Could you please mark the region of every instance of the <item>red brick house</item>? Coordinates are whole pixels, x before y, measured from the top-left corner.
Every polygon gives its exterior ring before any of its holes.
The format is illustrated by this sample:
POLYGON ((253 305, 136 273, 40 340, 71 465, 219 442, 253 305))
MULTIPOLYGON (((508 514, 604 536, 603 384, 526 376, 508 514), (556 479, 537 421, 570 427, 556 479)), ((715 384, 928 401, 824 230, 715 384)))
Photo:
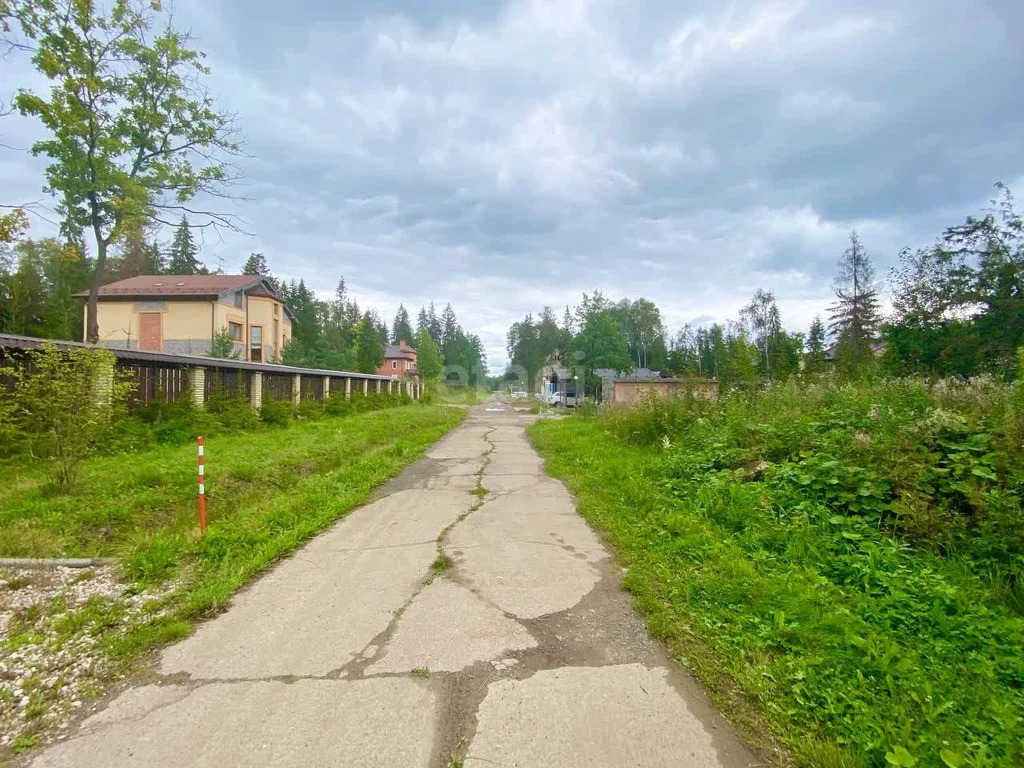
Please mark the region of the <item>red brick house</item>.
POLYGON ((405 377, 407 375, 417 375, 417 350, 411 348, 403 338, 397 345, 388 343, 385 347, 384 361, 376 373, 381 375, 405 377))

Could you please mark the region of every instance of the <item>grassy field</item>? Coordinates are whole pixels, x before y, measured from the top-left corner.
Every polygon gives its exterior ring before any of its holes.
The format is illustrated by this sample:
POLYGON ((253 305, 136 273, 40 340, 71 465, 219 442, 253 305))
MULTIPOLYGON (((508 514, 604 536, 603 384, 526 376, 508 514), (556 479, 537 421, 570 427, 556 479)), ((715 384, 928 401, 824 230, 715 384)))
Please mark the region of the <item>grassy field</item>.
POLYGON ((768 749, 781 744, 780 759, 818 768, 877 766, 1004 766, 1024 764, 1024 623, 1021 599, 1022 532, 1019 412, 1006 385, 938 392, 914 382, 860 386, 800 385, 709 403, 651 404, 630 413, 540 421, 529 432, 553 475, 563 478, 578 497, 580 513, 605 536, 628 571, 626 583, 653 634, 666 641, 674 656, 703 679, 719 704, 768 749))
MULTIPOLYGON (((139 606, 137 600, 93 598, 80 610, 69 611, 64 601, 34 606, 15 615, 4 636, 0 656, 44 645, 49 654, 79 647, 82 637, 101 652, 102 660, 93 671, 95 694, 111 679, 125 673, 145 651, 188 634, 194 622, 219 610, 239 587, 370 497, 372 490, 421 455, 430 444, 465 418, 464 409, 419 404, 345 416, 293 421, 289 426, 215 435, 205 441, 208 533, 201 538, 197 524, 195 445, 159 446, 124 454, 89 457, 74 492, 64 495, 47 490, 44 467, 21 463, 7 467, 10 481, 0 489, 0 557, 113 557, 128 588, 125 597, 152 592, 156 597, 139 606)), ((38 713, 60 698, 60 685, 39 694, 38 713)), ((14 747, 30 747, 39 736, 29 728, 14 747)))

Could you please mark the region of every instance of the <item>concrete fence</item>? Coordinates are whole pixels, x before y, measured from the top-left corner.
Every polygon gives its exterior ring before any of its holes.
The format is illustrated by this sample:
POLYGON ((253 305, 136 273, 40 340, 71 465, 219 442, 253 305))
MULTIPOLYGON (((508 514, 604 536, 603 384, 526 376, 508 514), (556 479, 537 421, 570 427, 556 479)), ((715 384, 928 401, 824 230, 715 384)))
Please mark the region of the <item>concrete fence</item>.
MULTIPOLYGON (((304 400, 319 400, 332 396, 366 395, 380 393, 406 395, 417 400, 422 396, 422 385, 418 378, 404 378, 322 369, 311 369, 226 359, 98 346, 112 353, 116 367, 127 373, 134 386, 129 396, 129 404, 134 407, 144 406, 158 399, 171 403, 189 395, 200 408, 210 398, 223 393, 247 398, 254 408, 260 407, 264 399, 290 401, 297 404, 304 400)), ((57 348, 92 348, 94 346, 77 342, 55 341, 23 336, 0 334, 0 359, 31 366, 29 351, 48 343, 57 348)))

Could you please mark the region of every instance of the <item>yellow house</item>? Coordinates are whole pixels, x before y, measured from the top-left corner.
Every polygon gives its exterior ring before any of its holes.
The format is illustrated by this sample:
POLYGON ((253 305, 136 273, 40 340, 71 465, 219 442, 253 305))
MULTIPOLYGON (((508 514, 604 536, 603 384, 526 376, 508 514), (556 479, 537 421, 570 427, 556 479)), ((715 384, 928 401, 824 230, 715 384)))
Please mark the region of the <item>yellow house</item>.
MULTIPOLYGON (((282 347, 292 336, 293 317, 272 285, 265 277, 254 275, 142 275, 101 286, 98 296, 99 343, 108 347, 133 348, 171 353, 207 355, 215 334, 227 330, 242 360, 268 363, 279 362, 282 347)), ((86 297, 86 291, 77 296, 86 297)))

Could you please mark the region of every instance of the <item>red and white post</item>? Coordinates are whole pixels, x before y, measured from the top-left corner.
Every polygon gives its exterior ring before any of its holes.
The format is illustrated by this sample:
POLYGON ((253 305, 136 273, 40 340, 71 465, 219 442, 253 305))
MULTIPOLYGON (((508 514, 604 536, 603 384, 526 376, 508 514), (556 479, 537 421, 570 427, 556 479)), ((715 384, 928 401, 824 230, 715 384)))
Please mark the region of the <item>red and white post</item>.
POLYGON ((203 436, 198 436, 197 443, 198 457, 198 493, 199 523, 201 535, 206 533, 205 486, 204 455, 204 440, 203 436))

